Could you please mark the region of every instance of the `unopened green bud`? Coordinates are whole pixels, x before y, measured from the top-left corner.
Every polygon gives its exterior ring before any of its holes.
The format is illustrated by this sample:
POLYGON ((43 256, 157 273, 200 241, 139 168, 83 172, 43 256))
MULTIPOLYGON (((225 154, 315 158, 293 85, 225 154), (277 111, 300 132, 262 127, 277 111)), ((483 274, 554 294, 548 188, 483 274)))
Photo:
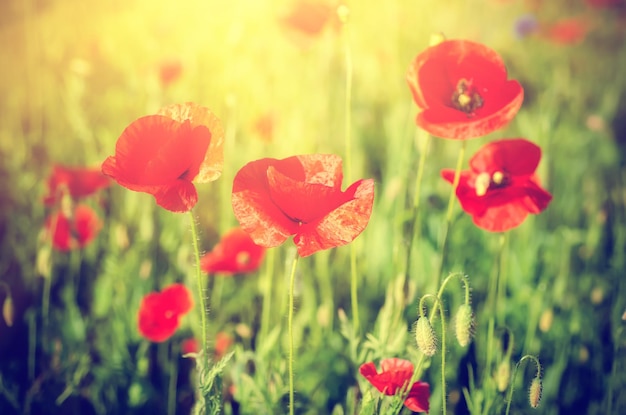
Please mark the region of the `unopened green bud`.
POLYGON ((537 408, 540 402, 542 394, 542 382, 540 377, 535 377, 532 382, 529 389, 529 403, 532 408, 537 408))
POLYGON ((455 332, 457 340, 460 346, 464 347, 468 345, 473 335, 474 328, 474 324, 473 313, 471 308, 469 304, 462 304, 459 308, 456 314, 455 319, 455 332))
POLYGON ((500 363, 498 367, 495 375, 496 385, 499 392, 504 392, 508 388, 511 375, 511 367, 510 362, 507 358, 500 363))
POLYGON ((417 345, 420 351, 425 355, 429 357, 433 356, 435 354, 437 347, 437 338, 434 330, 428 318, 426 317, 420 317, 417 321, 415 328, 415 333, 417 345))

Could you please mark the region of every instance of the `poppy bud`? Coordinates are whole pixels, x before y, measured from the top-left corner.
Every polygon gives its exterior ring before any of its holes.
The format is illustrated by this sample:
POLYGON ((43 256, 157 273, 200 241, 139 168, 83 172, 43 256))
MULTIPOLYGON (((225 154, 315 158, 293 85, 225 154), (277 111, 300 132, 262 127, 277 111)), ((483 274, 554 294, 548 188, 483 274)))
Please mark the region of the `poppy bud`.
POLYGON ((529 403, 532 408, 537 408, 540 402, 542 394, 542 383, 541 378, 538 376, 533 379, 533 380, 530 386, 529 391, 529 403))
POLYGON ((464 347, 468 345, 473 335, 474 323, 472 310, 470 304, 462 304, 459 308, 456 314, 455 319, 455 332, 457 340, 460 346, 464 347))
POLYGON ((508 388, 511 375, 511 369, 510 362, 507 358, 500 363, 498 367, 495 375, 496 385, 499 392, 504 392, 508 388))
POLYGON ((424 317, 420 317, 417 321, 415 328, 415 333, 417 345, 420 351, 425 355, 429 357, 433 356, 435 354, 437 347, 437 338, 433 328, 428 318, 424 317))
POLYGON ((2 311, 3 318, 7 326, 11 327, 13 325, 14 319, 14 309, 12 297, 10 295, 5 298, 2 311))
POLYGON ((435 33, 430 36, 429 46, 434 46, 446 40, 446 39, 445 35, 441 32, 437 33, 435 33))

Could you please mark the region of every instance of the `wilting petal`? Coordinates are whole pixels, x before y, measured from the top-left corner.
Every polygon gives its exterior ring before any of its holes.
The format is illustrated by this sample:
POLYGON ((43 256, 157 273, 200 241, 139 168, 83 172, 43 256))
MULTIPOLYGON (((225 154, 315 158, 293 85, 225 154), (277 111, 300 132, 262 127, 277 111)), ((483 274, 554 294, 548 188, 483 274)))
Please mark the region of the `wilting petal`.
POLYGON ((374 196, 374 179, 356 181, 343 195, 352 199, 333 209, 320 220, 302 226, 294 238, 300 256, 308 256, 318 251, 345 245, 353 241, 367 226, 372 211, 374 196))

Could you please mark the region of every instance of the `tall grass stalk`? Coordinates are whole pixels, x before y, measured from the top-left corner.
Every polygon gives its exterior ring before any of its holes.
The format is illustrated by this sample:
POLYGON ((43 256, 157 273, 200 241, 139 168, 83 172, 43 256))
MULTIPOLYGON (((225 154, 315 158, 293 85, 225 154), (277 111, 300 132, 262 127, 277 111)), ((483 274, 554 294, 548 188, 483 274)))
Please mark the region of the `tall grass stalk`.
MULTIPOLYGON (((346 172, 347 181, 350 182, 352 173, 352 150, 351 127, 352 82, 353 68, 352 53, 350 41, 349 8, 345 5, 341 5, 337 10, 338 16, 342 23, 344 50, 345 74, 345 88, 344 111, 345 116, 344 129, 346 172)), ((356 246, 353 242, 350 247, 351 305, 352 311, 354 332, 358 334, 360 327, 360 322, 358 304, 358 284, 356 266, 356 246)))
POLYGON ((190 219, 191 225, 192 241, 196 266, 196 277, 201 314, 202 346, 202 354, 206 357, 208 353, 207 342, 207 310, 205 300, 205 291, 201 273, 200 262, 200 255, 198 241, 198 233, 194 215, 190 210, 190 219))
POLYGON ((288 363, 289 389, 289 414, 294 415, 294 372, 293 368, 294 362, 294 343, 293 326, 294 304, 295 276, 299 255, 296 250, 291 269, 289 283, 289 297, 288 320, 289 351, 288 363))

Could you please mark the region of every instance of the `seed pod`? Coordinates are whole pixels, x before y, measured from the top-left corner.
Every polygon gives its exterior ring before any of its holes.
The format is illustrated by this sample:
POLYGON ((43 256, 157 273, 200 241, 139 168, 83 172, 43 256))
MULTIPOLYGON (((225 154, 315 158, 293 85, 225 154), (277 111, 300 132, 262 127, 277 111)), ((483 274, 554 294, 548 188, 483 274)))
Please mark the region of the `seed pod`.
POLYGON ((456 314, 455 319, 455 332, 457 340, 460 346, 464 347, 468 345, 473 335, 474 331, 474 324, 473 313, 471 308, 469 304, 462 304, 459 308, 456 314))
POLYGON ((14 321, 14 309, 12 297, 10 295, 5 298, 3 306, 2 311, 3 318, 7 326, 11 327, 13 325, 14 321))
POLYGON ((504 392, 508 388, 510 380, 511 374, 511 367, 510 362, 507 358, 500 363, 498 367, 495 375, 496 385, 499 392, 504 392))
POLYGON ((428 318, 424 317, 420 317, 417 321, 415 328, 415 333, 417 345, 420 351, 425 355, 429 357, 433 356, 435 354, 437 347, 437 338, 434 330, 428 318))
POLYGON ((529 403, 532 408, 537 408, 540 402, 542 394, 542 382, 540 377, 535 377, 532 382, 529 389, 529 403))

